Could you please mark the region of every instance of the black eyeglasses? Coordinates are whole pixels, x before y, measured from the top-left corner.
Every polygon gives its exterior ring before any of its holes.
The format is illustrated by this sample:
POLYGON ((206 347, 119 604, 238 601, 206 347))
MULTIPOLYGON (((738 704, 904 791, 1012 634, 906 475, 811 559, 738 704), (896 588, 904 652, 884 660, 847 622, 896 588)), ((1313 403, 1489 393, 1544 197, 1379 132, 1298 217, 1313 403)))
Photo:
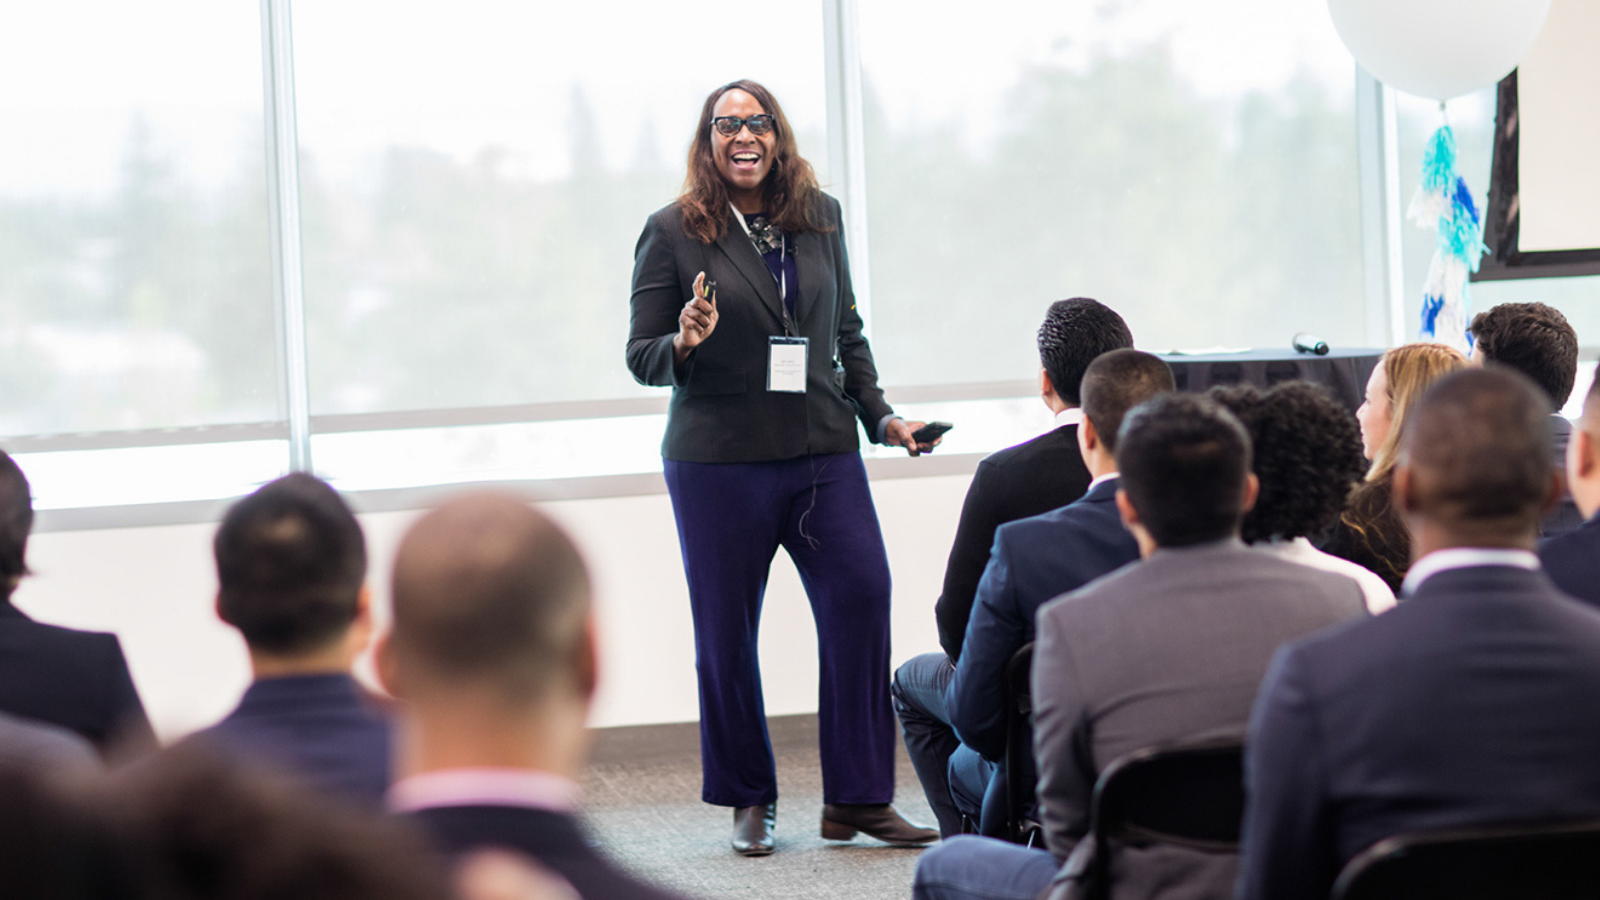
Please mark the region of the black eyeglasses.
POLYGON ((752 135, 763 135, 772 131, 775 126, 775 117, 769 114, 760 114, 743 118, 735 116, 720 116, 712 119, 711 124, 720 134, 727 136, 736 135, 742 127, 748 127, 752 135))

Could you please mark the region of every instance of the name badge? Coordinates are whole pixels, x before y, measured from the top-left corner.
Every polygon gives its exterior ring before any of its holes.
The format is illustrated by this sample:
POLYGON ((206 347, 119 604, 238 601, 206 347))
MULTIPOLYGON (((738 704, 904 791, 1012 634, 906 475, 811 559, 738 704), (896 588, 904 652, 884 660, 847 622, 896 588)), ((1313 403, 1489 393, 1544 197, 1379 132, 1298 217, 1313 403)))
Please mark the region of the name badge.
POLYGON ((804 393, 806 389, 806 380, 809 339, 804 337, 771 336, 769 342, 768 391, 779 392, 804 393))

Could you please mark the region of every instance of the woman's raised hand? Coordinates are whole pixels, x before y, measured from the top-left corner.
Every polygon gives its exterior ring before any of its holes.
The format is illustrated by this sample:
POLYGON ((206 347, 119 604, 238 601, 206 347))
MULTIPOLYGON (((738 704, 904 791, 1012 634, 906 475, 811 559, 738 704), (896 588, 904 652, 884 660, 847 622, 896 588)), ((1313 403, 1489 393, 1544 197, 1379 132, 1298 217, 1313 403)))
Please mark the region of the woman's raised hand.
POLYGON ((714 290, 707 290, 705 273, 701 270, 694 280, 691 299, 684 305, 679 317, 679 330, 673 341, 675 357, 681 362, 696 347, 711 335, 718 321, 718 314, 714 290))

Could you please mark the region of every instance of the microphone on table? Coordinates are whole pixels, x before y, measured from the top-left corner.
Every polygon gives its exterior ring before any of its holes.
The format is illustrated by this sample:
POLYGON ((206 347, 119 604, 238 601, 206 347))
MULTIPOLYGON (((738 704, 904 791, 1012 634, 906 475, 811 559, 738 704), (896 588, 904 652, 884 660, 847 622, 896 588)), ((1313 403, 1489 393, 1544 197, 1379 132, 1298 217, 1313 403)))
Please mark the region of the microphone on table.
POLYGON ((1305 332, 1299 332, 1293 337, 1292 346, 1298 352, 1321 356, 1329 354, 1329 346, 1326 342, 1315 336, 1305 332))

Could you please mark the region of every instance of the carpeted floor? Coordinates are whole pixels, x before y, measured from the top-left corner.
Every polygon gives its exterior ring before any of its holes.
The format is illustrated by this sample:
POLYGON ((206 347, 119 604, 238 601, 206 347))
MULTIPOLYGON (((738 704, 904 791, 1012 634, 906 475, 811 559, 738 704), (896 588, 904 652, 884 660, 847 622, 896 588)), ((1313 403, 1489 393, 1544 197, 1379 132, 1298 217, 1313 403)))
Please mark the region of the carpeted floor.
MULTIPOLYGON (((821 786, 814 717, 775 718, 772 730, 778 764, 779 792, 776 853, 764 858, 742 858, 730 851, 731 810, 702 804, 698 751, 693 738, 693 726, 651 726, 615 741, 602 734, 584 787, 587 816, 594 834, 608 853, 636 873, 704 900, 731 900, 735 898, 807 898, 897 900, 909 897, 912 874, 920 850, 887 847, 861 835, 847 843, 824 841, 819 835, 821 786)), ((898 751, 896 807, 914 821, 930 825, 934 821, 902 746, 898 751)))

